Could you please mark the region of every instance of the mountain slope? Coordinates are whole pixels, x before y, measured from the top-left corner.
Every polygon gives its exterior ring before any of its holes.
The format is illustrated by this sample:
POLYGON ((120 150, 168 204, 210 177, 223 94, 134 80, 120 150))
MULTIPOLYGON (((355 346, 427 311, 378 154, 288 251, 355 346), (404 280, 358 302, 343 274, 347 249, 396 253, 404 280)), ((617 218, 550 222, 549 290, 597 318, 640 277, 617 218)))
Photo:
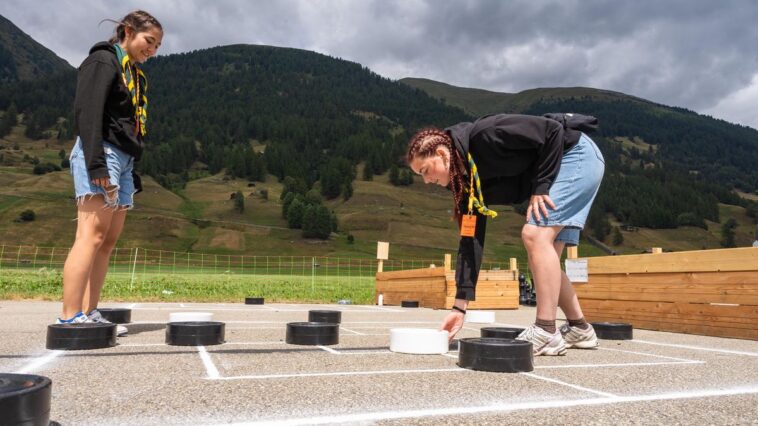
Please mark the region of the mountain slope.
POLYGON ((612 101, 621 100, 652 104, 647 101, 617 92, 583 87, 549 88, 541 88, 525 90, 518 93, 509 93, 495 92, 482 89, 459 87, 432 80, 419 78, 402 78, 400 82, 421 90, 433 97, 441 100, 450 105, 458 107, 475 116, 480 116, 492 113, 522 113, 536 103, 541 101, 561 99, 580 98, 590 99, 596 101, 612 101))
POLYGON ((38 43, 3 16, 0 16, 0 83, 31 80, 55 74, 72 68, 70 64, 45 47, 38 43))

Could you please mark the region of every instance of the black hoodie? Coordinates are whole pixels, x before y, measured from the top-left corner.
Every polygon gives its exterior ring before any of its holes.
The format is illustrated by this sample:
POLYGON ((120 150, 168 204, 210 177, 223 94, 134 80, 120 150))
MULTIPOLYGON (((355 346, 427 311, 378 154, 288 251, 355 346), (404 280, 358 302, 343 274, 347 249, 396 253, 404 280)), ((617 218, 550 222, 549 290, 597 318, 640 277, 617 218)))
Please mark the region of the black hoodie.
POLYGON ((141 135, 136 131, 135 109, 131 100, 131 94, 124 83, 114 47, 106 42, 100 42, 93 46, 78 70, 74 121, 76 134, 81 138, 86 164, 90 179, 108 177, 108 173, 102 141, 107 141, 126 153, 134 157, 136 161, 140 159, 144 146, 141 135))
MULTIPOLYGON (((529 199, 531 195, 544 195, 548 193, 559 171, 563 153, 575 146, 581 135, 581 131, 565 128, 560 122, 544 117, 524 115, 499 114, 482 117, 473 123, 468 122, 460 123, 445 129, 452 139, 468 170, 467 155, 470 151, 478 170, 484 201, 487 206, 520 203, 529 199)), ((475 290, 482 259, 486 227, 486 217, 473 210, 477 218, 475 237, 461 237, 456 264, 457 299, 475 300, 475 290)), ((465 213, 467 209, 468 197, 464 197, 461 211, 465 213)))

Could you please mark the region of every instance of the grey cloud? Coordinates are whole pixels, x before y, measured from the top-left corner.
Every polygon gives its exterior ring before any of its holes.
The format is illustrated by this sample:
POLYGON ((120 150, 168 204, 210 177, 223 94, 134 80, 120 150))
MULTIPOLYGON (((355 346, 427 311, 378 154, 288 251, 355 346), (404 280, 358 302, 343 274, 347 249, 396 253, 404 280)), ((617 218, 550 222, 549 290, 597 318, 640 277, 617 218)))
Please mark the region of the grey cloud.
POLYGON ((0 4, 0 12, 28 33, 76 66, 83 59, 90 44, 108 36, 113 26, 96 24, 103 18, 117 18, 136 7, 150 11, 162 22, 166 30, 161 55, 233 43, 256 43, 303 48, 358 62, 383 75, 395 79, 410 76, 430 78, 457 85, 512 92, 538 87, 563 86, 588 86, 619 91, 665 104, 681 106, 758 127, 758 119, 738 113, 746 105, 758 107, 756 90, 747 90, 758 73, 758 4, 750 0, 634 1, 569 0, 557 1, 521 0, 390 0, 170 1, 35 1, 7 0, 0 4))

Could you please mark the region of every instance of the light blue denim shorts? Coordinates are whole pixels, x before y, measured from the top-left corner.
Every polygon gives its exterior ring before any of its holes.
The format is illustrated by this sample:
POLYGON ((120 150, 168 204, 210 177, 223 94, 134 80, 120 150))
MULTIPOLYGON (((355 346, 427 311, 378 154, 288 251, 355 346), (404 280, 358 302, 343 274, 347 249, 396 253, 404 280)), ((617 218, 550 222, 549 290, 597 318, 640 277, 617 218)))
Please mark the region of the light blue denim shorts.
POLYGON ((132 173, 135 159, 108 142, 102 141, 111 185, 117 185, 117 192, 109 197, 105 189, 92 183, 86 165, 85 157, 81 145, 81 141, 78 137, 70 155, 70 171, 73 177, 76 201, 80 203, 85 199, 96 194, 103 194, 107 207, 116 208, 131 208, 133 204, 133 197, 135 189, 132 173))
POLYGON ((605 161, 600 151, 591 138, 583 133, 577 144, 563 155, 559 172, 548 194, 555 205, 556 209, 546 206, 549 214, 547 220, 541 213, 541 221, 536 221, 534 217, 530 217, 528 223, 539 226, 564 226, 555 239, 569 246, 578 246, 580 231, 584 228, 590 209, 599 189, 605 169, 605 161))

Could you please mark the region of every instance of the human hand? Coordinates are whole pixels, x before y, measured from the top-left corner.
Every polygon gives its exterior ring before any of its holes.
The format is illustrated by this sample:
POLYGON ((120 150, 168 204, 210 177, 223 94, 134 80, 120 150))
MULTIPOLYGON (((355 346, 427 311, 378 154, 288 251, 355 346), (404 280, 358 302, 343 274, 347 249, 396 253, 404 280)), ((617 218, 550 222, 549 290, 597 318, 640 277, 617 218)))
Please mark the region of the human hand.
POLYGON ((548 214, 547 205, 555 211, 556 206, 548 195, 532 195, 529 201, 528 207, 526 213, 526 217, 527 223, 532 214, 533 214, 537 222, 541 221, 541 217, 540 213, 542 213, 547 220, 548 214))
POLYGON ((110 181, 109 177, 102 177, 100 178, 95 178, 90 181, 94 184, 105 189, 111 188, 110 187, 110 181))
POLYGON ((464 321, 464 314, 460 312, 456 311, 452 311, 444 318, 440 327, 440 331, 444 330, 448 331, 448 339, 449 343, 453 341, 454 336, 459 332, 463 325, 464 321))

